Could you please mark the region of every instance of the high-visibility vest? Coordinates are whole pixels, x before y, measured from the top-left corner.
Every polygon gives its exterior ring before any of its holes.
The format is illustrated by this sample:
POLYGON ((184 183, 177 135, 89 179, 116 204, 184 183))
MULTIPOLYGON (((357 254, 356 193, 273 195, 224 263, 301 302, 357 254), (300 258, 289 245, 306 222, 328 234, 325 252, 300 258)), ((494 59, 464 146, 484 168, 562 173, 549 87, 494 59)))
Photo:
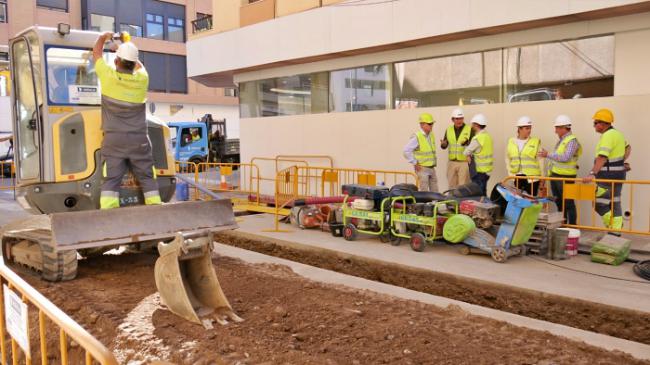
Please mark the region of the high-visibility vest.
POLYGON ((492 137, 486 132, 482 132, 475 135, 473 138, 477 140, 481 147, 481 151, 477 153, 474 153, 474 159, 476 166, 476 171, 479 173, 490 173, 493 169, 493 144, 492 137))
POLYGON ((570 141, 575 140, 578 145, 578 149, 575 154, 571 157, 569 161, 564 162, 560 162, 551 160, 551 173, 562 175, 572 176, 576 176, 578 172, 578 167, 577 163, 579 158, 582 153, 582 148, 580 144, 575 135, 570 135, 559 142, 555 149, 554 153, 558 155, 563 155, 565 152, 570 141))
POLYGON ((595 156, 602 155, 607 156, 607 161, 602 170, 613 171, 624 171, 624 158, 626 146, 625 136, 619 131, 613 128, 610 128, 602 134, 596 147, 595 156))
POLYGON ((538 151, 541 143, 540 139, 535 137, 528 139, 524 145, 522 150, 520 151, 514 137, 511 137, 508 142, 507 149, 507 153, 510 161, 509 172, 512 174, 523 174, 529 176, 542 176, 541 168, 537 156, 538 151))
POLYGON ((468 125, 464 125, 457 141, 456 137, 455 130, 453 125, 447 128, 446 133, 446 137, 448 142, 449 154, 449 160, 454 161, 465 161, 466 159, 463 153, 464 147, 462 144, 469 140, 471 132, 471 127, 468 125))
POLYGON ((435 141, 435 137, 432 130, 429 134, 429 139, 421 130, 415 133, 418 141, 418 150, 414 151, 414 158, 418 161, 418 165, 426 167, 435 167, 437 162, 436 157, 435 144, 428 141, 435 141))

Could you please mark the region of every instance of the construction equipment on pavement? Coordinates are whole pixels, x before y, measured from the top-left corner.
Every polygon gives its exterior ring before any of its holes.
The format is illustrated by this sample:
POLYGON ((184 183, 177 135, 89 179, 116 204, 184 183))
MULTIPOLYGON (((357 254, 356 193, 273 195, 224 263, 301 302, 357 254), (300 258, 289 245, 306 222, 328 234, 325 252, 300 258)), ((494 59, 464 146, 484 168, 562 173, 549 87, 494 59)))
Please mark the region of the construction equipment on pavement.
POLYGON ((390 226, 391 244, 398 245, 402 237, 408 239, 412 250, 419 252, 424 251, 427 243, 432 243, 437 240, 441 240, 443 236, 443 228, 448 218, 453 214, 458 214, 458 202, 454 200, 433 201, 425 203, 417 203, 413 196, 391 197, 390 226), (453 208, 453 212, 449 209, 453 208))
MULTIPOLYGON (((202 308, 211 308, 218 313, 217 322, 223 322, 224 316, 237 320, 220 287, 211 263, 212 232, 237 228, 231 203, 228 199, 145 206, 141 188, 126 176, 120 192, 121 206, 134 205, 110 210, 98 210, 99 206, 102 169, 100 165, 101 129, 101 94, 92 56, 92 48, 100 33, 74 30, 63 32, 50 28, 33 26, 19 33, 9 44, 12 81, 13 126, 15 139, 16 201, 35 216, 5 225, 2 234, 2 252, 4 261, 29 267, 40 273, 43 279, 51 281, 72 280, 77 273, 77 253, 89 258, 123 244, 137 250, 150 250, 160 241, 173 243, 159 246, 162 256, 157 263, 156 279, 162 300, 171 311, 197 323, 202 308), (184 292, 190 303, 176 301, 184 292)), ((169 128, 148 115, 147 123, 161 199, 167 203, 174 194, 176 180, 174 160, 166 142, 170 138, 169 128)), ((105 52, 104 57, 112 64, 113 53, 105 52)))
POLYGON ((477 229, 463 241, 467 246, 460 249, 462 254, 469 254, 474 249, 490 254, 495 261, 501 263, 505 262, 510 256, 525 254, 525 243, 527 243, 533 232, 543 203, 550 201, 545 198, 535 198, 515 188, 499 184, 496 187, 498 191, 504 198, 507 202, 507 207, 504 213, 504 220, 500 225, 496 237, 481 229, 477 229))

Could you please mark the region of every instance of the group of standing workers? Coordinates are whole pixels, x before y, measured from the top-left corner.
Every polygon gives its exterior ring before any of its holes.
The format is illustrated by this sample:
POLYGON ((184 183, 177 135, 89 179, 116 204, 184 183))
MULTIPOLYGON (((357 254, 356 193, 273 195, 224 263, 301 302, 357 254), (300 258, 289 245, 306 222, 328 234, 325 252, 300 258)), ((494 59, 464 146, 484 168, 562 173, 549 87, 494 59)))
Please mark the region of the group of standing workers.
MULTIPOLYGON (((555 133, 560 137, 552 152, 545 150, 539 138, 531 136, 533 121, 529 116, 521 116, 516 123, 517 135, 508 139, 505 158, 507 168, 510 176, 526 176, 517 180, 518 188, 537 196, 540 189, 540 177, 544 175, 544 159, 548 160, 548 176, 555 178, 550 182, 552 194, 556 197, 559 210, 563 211, 567 224, 577 225, 577 215, 574 199, 564 199, 565 184, 573 184, 578 175, 578 160, 582 153, 582 146, 571 130, 572 122, 568 115, 558 115, 554 121, 555 133)), ((472 182, 478 185, 483 195, 487 195, 487 183, 494 166, 494 152, 493 139, 487 130, 488 120, 484 114, 477 114, 472 117, 469 125, 465 123, 463 109, 457 108, 451 113, 451 123, 440 142, 440 147, 448 150, 447 178, 450 189, 472 182)), ((582 178, 582 183, 589 183, 596 179, 625 180, 629 166, 626 162, 632 150, 622 133, 613 127, 614 117, 610 109, 600 109, 593 116, 594 130, 601 135, 596 147, 594 163, 588 175, 582 178)), ((421 190, 438 191, 438 184, 435 169, 437 163, 435 139, 433 131, 434 118, 428 113, 421 113, 418 119, 420 128, 409 140, 404 149, 404 157, 414 166, 421 190)), ((622 210, 620 199, 623 184, 614 184, 603 182, 598 182, 595 200, 597 213, 601 216, 605 226, 612 229, 621 229, 623 224, 622 210)))

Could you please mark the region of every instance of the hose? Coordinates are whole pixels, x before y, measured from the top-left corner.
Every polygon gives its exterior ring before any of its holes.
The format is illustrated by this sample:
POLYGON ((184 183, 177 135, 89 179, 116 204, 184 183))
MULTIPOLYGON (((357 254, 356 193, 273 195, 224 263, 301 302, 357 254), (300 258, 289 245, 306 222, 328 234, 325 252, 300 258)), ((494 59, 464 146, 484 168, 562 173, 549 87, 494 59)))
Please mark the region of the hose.
POLYGON ((636 263, 633 268, 635 274, 640 277, 646 280, 650 281, 650 260, 645 260, 636 263))

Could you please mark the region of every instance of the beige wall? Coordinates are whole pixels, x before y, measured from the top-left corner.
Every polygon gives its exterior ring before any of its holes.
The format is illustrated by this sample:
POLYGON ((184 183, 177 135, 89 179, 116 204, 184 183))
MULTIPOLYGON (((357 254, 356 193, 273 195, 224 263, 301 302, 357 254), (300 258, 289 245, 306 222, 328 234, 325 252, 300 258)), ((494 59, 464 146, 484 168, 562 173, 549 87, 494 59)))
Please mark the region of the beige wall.
POLYGON ((275 6, 276 0, 259 0, 258 2, 242 5, 240 9, 240 26, 242 27, 262 22, 268 20, 275 18, 275 6))
MULTIPOLYGON (((282 117, 242 119, 240 123, 242 161, 249 161, 252 156, 275 156, 281 154, 306 155, 323 154, 332 156, 337 167, 392 170, 410 170, 411 166, 407 163, 402 154, 403 147, 412 133, 417 129, 417 117, 419 113, 430 112, 438 122, 433 126, 437 145, 445 130, 450 124, 449 119, 452 107, 418 109, 324 114, 282 117)), ((650 155, 650 148, 646 136, 650 134, 650 123, 644 123, 650 113, 650 93, 645 95, 507 104, 496 104, 464 107, 466 118, 480 112, 485 114, 490 122, 487 131, 494 137, 495 153, 495 168, 490 181, 490 186, 506 177, 506 169, 504 159, 507 139, 515 134, 515 120, 522 115, 528 115, 534 120, 533 135, 540 137, 544 148, 552 150, 557 140, 552 121, 558 114, 569 114, 574 122, 574 132, 582 143, 584 152, 579 162, 581 176, 587 174, 591 167, 598 136, 593 130, 591 117, 597 108, 608 107, 614 111, 616 120, 615 127, 624 133, 633 150, 630 160, 632 168, 627 179, 650 180, 650 165, 646 157, 650 155)), ((438 148, 438 163, 437 174, 440 190, 448 188, 446 178, 447 152, 438 148)), ((635 219, 639 229, 648 229, 648 205, 639 204, 635 219)), ((636 188, 635 198, 637 202, 650 202, 650 186, 636 188)), ((582 214, 587 214, 589 207, 584 205, 582 214)), ((624 199, 628 198, 629 188, 624 191, 624 199)), ((624 210, 630 206, 625 199, 624 210)))
POLYGON ((240 21, 240 14, 241 0, 212 0, 213 16, 213 32, 221 32, 238 28, 240 21))
POLYGON ((615 84, 615 95, 631 95, 650 91, 650 70, 648 61, 650 58, 650 29, 635 31, 616 33, 615 84))
POLYGON ((298 1, 294 0, 276 0, 276 5, 275 16, 278 17, 287 15, 315 8, 320 6, 320 0, 302 0, 298 1))

